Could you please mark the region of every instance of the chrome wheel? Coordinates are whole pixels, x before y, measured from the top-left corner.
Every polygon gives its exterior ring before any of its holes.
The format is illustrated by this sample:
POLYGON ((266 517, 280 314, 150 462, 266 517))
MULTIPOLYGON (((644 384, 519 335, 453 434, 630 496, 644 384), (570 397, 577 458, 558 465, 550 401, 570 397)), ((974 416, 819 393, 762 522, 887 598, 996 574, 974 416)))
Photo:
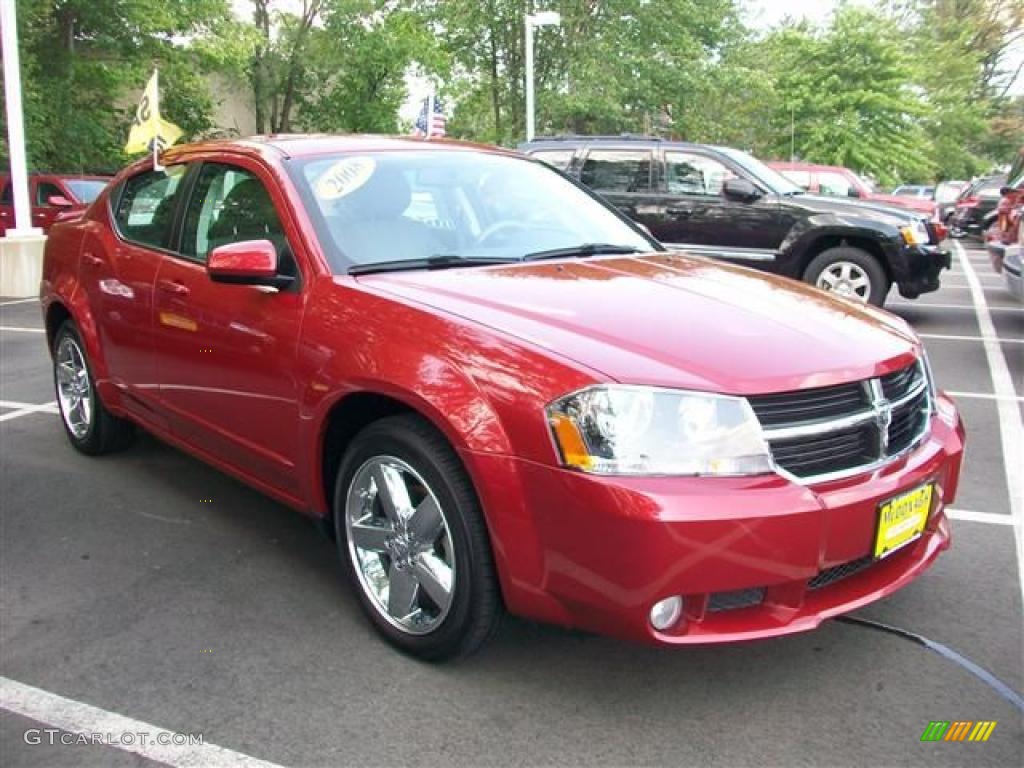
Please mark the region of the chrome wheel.
POLYGON ((393 626, 408 634, 421 635, 434 631, 446 617, 451 607, 455 584, 455 558, 450 531, 438 498, 424 480, 410 465, 393 456, 381 455, 365 461, 355 473, 348 489, 344 516, 350 558, 360 584, 376 611, 393 626))
POLYGON ((859 265, 849 261, 837 261, 827 266, 819 275, 816 282, 816 287, 835 293, 841 296, 866 302, 871 295, 872 288, 870 277, 859 265))
POLYGON ((87 435, 92 425, 94 409, 92 390, 84 355, 76 339, 69 335, 65 335, 60 339, 55 358, 58 401, 62 417, 70 433, 77 439, 81 440, 87 435))

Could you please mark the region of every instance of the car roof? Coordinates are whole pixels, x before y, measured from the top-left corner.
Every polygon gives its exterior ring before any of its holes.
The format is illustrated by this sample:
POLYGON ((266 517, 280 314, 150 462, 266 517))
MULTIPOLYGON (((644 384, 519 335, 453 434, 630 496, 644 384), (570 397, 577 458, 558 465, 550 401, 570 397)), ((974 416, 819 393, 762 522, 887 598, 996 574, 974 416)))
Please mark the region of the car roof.
POLYGON ((164 155, 170 162, 196 152, 216 151, 266 155, 276 155, 283 158, 293 158, 343 152, 365 151, 424 150, 432 151, 471 150, 512 155, 516 153, 499 147, 450 139, 407 136, 369 135, 295 134, 275 134, 243 138, 214 140, 176 146, 167 150, 164 155))
POLYGON ((714 145, 666 139, 650 136, 631 134, 621 134, 619 135, 603 135, 593 136, 571 135, 537 138, 529 142, 524 142, 518 145, 519 151, 525 151, 543 149, 568 149, 587 144, 596 144, 613 145, 617 148, 632 146, 646 148, 657 146, 673 149, 705 149, 722 150, 730 148, 714 145))

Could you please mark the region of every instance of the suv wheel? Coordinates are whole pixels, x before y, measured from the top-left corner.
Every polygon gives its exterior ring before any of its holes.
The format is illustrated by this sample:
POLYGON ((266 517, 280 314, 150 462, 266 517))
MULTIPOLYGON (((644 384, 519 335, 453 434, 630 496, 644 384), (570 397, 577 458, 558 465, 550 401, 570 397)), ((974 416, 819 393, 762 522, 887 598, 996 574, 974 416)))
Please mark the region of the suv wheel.
POLYGON ((334 510, 339 549, 363 609, 375 628, 391 643, 406 652, 427 660, 442 660, 466 655, 477 649, 496 629, 502 610, 489 539, 476 493, 459 459, 446 440, 432 426, 415 416, 396 416, 371 424, 354 438, 344 458, 337 479, 334 510))
POLYGON ((133 434, 133 428, 130 423, 113 415, 105 408, 97 392, 85 351, 84 345, 74 323, 68 320, 59 328, 54 341, 53 360, 54 379, 58 405, 65 431, 73 447, 85 454, 97 455, 118 450, 129 443, 133 434))
POLYGON ((873 255, 858 248, 847 246, 840 246, 825 250, 812 260, 805 271, 803 280, 817 287, 850 299, 870 303, 881 308, 892 284, 881 265, 873 255))

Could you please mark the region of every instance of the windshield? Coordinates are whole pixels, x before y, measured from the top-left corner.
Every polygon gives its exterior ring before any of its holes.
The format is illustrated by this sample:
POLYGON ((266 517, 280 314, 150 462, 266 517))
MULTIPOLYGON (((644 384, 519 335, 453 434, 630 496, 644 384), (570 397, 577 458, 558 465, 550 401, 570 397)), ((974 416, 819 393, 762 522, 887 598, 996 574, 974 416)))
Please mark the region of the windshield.
POLYGON ((754 157, 742 151, 726 147, 716 147, 717 151, 726 156, 746 171, 771 192, 782 195, 803 193, 803 189, 792 182, 754 157))
POLYGON ((71 191, 80 202, 87 204, 93 202, 107 185, 107 180, 92 180, 78 179, 76 180, 65 180, 65 184, 69 187, 71 191))
POLYGON ((607 206, 542 163, 514 157, 471 151, 411 151, 349 153, 295 160, 290 167, 336 275, 362 265, 435 259, 518 260, 530 254, 598 243, 648 251, 656 247, 607 206))

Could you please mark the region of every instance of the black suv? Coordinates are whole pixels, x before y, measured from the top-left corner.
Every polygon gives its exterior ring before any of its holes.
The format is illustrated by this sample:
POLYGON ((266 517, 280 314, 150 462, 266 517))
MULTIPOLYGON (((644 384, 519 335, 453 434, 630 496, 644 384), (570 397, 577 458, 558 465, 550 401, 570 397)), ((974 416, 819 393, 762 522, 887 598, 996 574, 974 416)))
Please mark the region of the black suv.
POLYGON ((542 139, 521 145, 518 149, 557 168, 604 196, 632 219, 642 224, 667 247, 722 259, 801 280, 881 307, 893 282, 906 299, 939 289, 940 270, 951 267, 950 253, 940 250, 934 228, 920 213, 864 201, 848 201, 810 195, 750 155, 736 149, 639 137, 573 137, 542 139))

